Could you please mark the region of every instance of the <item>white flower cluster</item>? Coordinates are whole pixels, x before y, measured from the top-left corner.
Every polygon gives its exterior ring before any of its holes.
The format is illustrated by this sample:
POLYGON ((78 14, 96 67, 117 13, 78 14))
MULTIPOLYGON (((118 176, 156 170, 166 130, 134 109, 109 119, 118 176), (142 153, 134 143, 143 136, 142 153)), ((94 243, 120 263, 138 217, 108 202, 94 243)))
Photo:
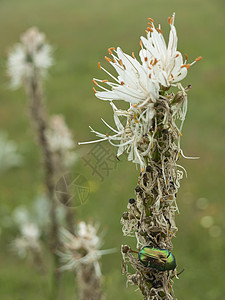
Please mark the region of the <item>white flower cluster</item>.
POLYGON ((15 252, 22 258, 26 257, 29 253, 33 254, 37 253, 41 253, 41 237, 45 232, 49 221, 48 218, 49 210, 49 206, 48 201, 46 197, 42 195, 38 195, 33 201, 31 206, 23 206, 23 205, 16 207, 12 213, 11 218, 11 222, 12 226, 19 231, 19 235, 12 243, 12 247, 15 252))
MULTIPOLYGON (((170 32, 168 46, 166 44, 160 26, 155 28, 153 21, 150 17, 147 29, 147 38, 142 37, 140 42, 141 48, 139 55, 141 63, 135 58, 134 52, 131 56, 125 53, 119 48, 109 48, 108 51, 112 58, 104 57, 116 71, 118 76, 114 76, 99 64, 99 68, 107 73, 114 81, 94 79, 93 82, 102 91, 98 91, 94 88, 95 95, 100 99, 109 101, 113 109, 115 123, 117 128, 115 129, 102 120, 114 134, 104 134, 94 131, 91 127, 91 131, 101 138, 95 141, 81 143, 79 144, 93 143, 106 140, 118 148, 117 156, 119 156, 124 152, 128 152, 128 160, 138 163, 141 167, 145 165, 145 157, 153 145, 154 139, 154 134, 149 133, 155 114, 154 104, 159 97, 166 97, 166 91, 172 86, 181 86, 179 82, 185 77, 190 66, 201 59, 200 57, 190 64, 187 63, 187 55, 184 62, 182 56, 177 49, 177 43, 178 39, 174 23, 175 14, 168 21, 171 29, 170 32), (118 109, 112 101, 115 100, 123 100, 129 103, 129 110, 124 110, 118 109), (125 118, 125 125, 120 121, 120 117, 125 118)), ((183 121, 185 114, 180 114, 183 121)), ((183 87, 181 91, 185 94, 183 87)), ((175 109, 176 114, 179 109, 175 109)))
POLYGON ((15 239, 12 244, 13 249, 14 249, 21 258, 24 258, 30 251, 33 252, 39 252, 41 251, 40 242, 39 237, 40 239, 40 234, 41 234, 39 229, 35 223, 30 223, 29 222, 21 224, 20 228, 21 236, 15 239))
POLYGON ((48 129, 46 131, 46 135, 49 145, 50 149, 53 154, 58 155, 59 160, 60 158, 60 163, 64 166, 69 166, 73 164, 76 160, 77 156, 74 150, 75 149, 75 145, 72 134, 71 133, 65 122, 64 117, 61 115, 53 115, 50 120, 48 129))
POLYGON ((97 276, 101 276, 101 272, 99 264, 99 260, 102 255, 107 254, 114 252, 114 249, 104 250, 100 250, 102 244, 102 240, 97 234, 97 229, 92 224, 88 224, 82 221, 78 225, 78 229, 75 235, 63 228, 61 230, 61 238, 63 245, 64 252, 58 250, 58 255, 60 256, 62 264, 61 270, 74 270, 79 267, 83 264, 93 264, 95 268, 96 274, 97 276))
POLYGON ((7 72, 11 80, 11 84, 12 88, 18 88, 23 85, 26 81, 31 79, 34 75, 37 71, 41 77, 45 76, 47 70, 52 64, 52 60, 51 53, 52 51, 50 46, 46 43, 44 34, 39 32, 37 28, 29 28, 21 37, 21 43, 17 44, 10 52, 7 65, 7 72))
POLYGON ((22 156, 18 153, 18 148, 15 142, 10 140, 8 140, 7 134, 3 132, 1 132, 0 135, 0 173, 3 172, 12 167, 21 165, 23 160, 22 156))

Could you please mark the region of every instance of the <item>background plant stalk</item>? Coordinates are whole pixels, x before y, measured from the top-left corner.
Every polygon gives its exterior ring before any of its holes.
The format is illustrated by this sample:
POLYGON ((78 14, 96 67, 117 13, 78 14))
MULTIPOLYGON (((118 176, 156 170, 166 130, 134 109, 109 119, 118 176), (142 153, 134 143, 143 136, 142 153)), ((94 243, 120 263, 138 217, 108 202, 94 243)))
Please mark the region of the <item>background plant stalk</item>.
POLYGON ((77 279, 79 290, 79 300, 88 300, 86 299, 95 300, 104 300, 101 289, 101 276, 96 275, 96 271, 95 268, 93 264, 82 264, 79 268, 77 272, 77 279))
MULTIPOLYGON (((56 251, 59 247, 60 243, 59 236, 59 225, 57 219, 57 201, 55 197, 55 193, 56 173, 57 166, 54 166, 54 162, 53 158, 52 153, 50 149, 46 135, 46 131, 48 127, 48 121, 46 107, 45 107, 43 94, 42 85, 39 79, 38 73, 34 71, 34 75, 30 79, 25 85, 26 92, 29 99, 30 99, 29 108, 31 120, 34 125, 36 131, 37 137, 37 141, 41 149, 43 157, 43 162, 45 173, 45 184, 48 198, 50 202, 50 214, 51 226, 49 234, 50 239, 49 244, 50 249, 53 256, 53 272, 51 292, 51 299, 55 299, 59 296, 60 286, 60 273, 58 270, 60 264, 59 257, 56 253, 56 251)), ((68 206, 66 212, 67 220, 67 224, 70 230, 73 231, 74 227, 75 218, 74 214, 68 206)), ((68 203, 67 199, 63 199, 65 203, 68 203)), ((64 195, 65 198, 68 195, 64 195)))

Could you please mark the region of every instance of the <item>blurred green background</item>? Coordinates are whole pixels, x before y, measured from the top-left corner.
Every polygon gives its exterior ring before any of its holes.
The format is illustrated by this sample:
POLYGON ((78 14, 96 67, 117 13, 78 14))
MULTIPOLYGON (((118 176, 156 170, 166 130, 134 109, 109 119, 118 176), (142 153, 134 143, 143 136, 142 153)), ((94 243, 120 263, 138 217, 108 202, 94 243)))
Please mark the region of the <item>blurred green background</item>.
MULTIPOLYGON (((178 299, 202 299, 206 300, 225 299, 224 271, 225 265, 225 198, 224 194, 225 164, 225 123, 224 118, 225 104, 224 95, 225 67, 224 18, 225 4, 224 0, 193 0, 187 1, 169 0, 118 0, 110 1, 104 0, 0 0, 0 129, 8 131, 9 137, 17 142, 25 160, 23 166, 0 175, 0 195, 1 203, 8 207, 9 211, 22 204, 29 204, 39 192, 43 191, 42 180, 42 172, 39 165, 40 156, 35 144, 27 115, 27 100, 22 90, 11 92, 8 87, 8 80, 5 74, 5 66, 8 49, 18 41, 21 33, 31 26, 38 26, 41 31, 46 33, 49 41, 54 47, 55 65, 51 68, 49 77, 45 85, 47 104, 50 113, 63 113, 77 141, 90 140, 96 138, 89 131, 88 125, 92 125, 96 130, 105 132, 105 128, 100 119, 102 117, 113 125, 110 104, 96 99, 92 90, 92 77, 105 78, 105 74, 97 68, 97 62, 105 63, 104 58, 109 47, 119 46, 127 53, 134 51, 137 57, 139 49, 139 36, 144 35, 148 17, 152 17, 156 24, 160 23, 165 36, 168 36, 169 28, 166 18, 176 11, 176 24, 179 40, 178 48, 183 54, 187 52, 190 62, 201 54, 203 60, 191 68, 183 84, 192 84, 192 89, 189 93, 189 109, 183 132, 182 145, 185 154, 189 156, 200 156, 200 160, 183 160, 179 162, 188 170, 188 178, 184 178, 178 196, 178 203, 181 214, 177 217, 178 233, 174 243, 174 251, 179 269, 185 268, 185 271, 174 284, 175 293, 178 299), (213 223, 207 228, 201 225, 205 216, 210 216, 213 223)), ((91 217, 107 230, 103 248, 118 248, 118 253, 102 257, 102 266, 106 299, 143 299, 135 287, 126 288, 126 278, 120 273, 121 257, 119 251, 121 243, 132 243, 131 239, 125 238, 121 234, 120 218, 127 205, 128 199, 134 195, 138 172, 123 156, 116 168, 101 182, 81 160, 73 170, 82 174, 89 180, 92 187, 87 203, 77 209, 78 219, 87 219, 91 217)), ((10 253, 9 246, 11 236, 2 229, 1 236, 0 269, 0 298, 4 300, 45 299, 48 279, 40 277, 25 261, 21 261, 10 253)), ((64 276, 65 299, 74 299, 74 281, 72 273, 64 276)), ((83 155, 91 148, 87 146, 79 146, 79 152, 83 155)), ((106 144, 103 144, 114 153, 117 151, 106 144)))

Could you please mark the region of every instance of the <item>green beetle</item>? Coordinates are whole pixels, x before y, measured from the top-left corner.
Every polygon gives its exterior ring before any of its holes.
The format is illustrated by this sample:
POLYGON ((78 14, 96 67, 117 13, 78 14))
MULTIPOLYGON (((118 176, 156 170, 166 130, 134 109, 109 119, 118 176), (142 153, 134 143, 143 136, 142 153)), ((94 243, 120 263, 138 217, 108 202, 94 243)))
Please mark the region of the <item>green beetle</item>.
POLYGON ((140 261, 144 266, 149 267, 156 269, 160 271, 174 270, 176 267, 176 261, 174 256, 169 250, 165 249, 156 248, 148 246, 144 246, 138 253, 138 256, 140 261))

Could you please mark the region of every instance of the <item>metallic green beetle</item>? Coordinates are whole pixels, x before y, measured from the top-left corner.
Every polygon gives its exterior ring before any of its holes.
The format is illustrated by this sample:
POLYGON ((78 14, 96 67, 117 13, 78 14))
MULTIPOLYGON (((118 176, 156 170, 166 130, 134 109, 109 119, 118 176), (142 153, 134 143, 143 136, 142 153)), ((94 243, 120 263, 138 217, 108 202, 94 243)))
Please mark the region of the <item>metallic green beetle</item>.
POLYGON ((173 270, 176 268, 176 261, 174 256, 169 250, 165 249, 156 248, 148 246, 144 246, 139 252, 138 255, 139 259, 144 266, 149 267, 156 269, 160 271, 173 270))

